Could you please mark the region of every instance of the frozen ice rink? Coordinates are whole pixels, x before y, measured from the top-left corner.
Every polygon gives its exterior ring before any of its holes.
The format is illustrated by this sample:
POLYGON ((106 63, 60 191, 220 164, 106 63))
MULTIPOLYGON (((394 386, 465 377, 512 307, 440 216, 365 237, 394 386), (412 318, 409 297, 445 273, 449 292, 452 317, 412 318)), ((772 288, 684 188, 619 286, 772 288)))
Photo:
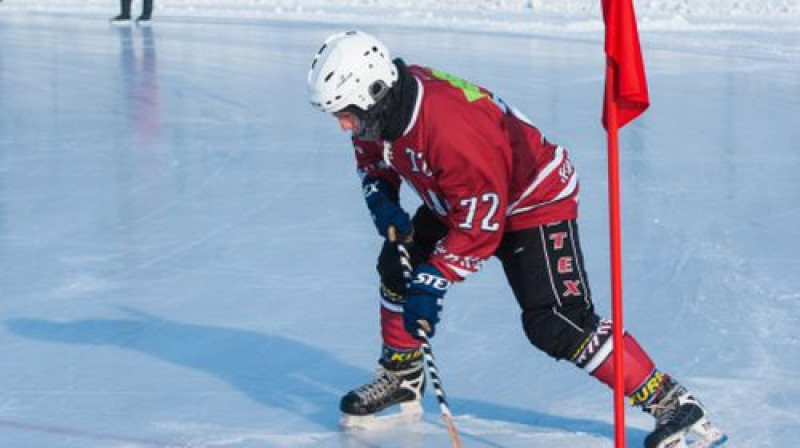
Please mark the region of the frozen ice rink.
MULTIPOLYGON (((11 448, 245 447, 274 448, 444 447, 449 444, 432 392, 426 399, 425 421, 394 432, 346 435, 337 428, 339 396, 369 379, 379 352, 377 284, 374 263, 380 243, 365 209, 348 139, 331 118, 309 107, 304 86, 309 62, 324 38, 342 25, 166 19, 151 28, 114 28, 98 18, 41 14, 0 14, 0 446, 11 448)), ((800 422, 800 147, 800 41, 796 35, 767 36, 779 51, 758 51, 762 33, 725 34, 725 45, 698 45, 715 35, 642 36, 653 106, 622 133, 626 326, 649 350, 658 364, 693 389, 731 437, 730 447, 793 447, 800 422)), ((465 447, 612 447, 613 419, 610 392, 564 361, 559 364, 530 347, 520 327, 517 307, 496 262, 449 293, 434 348, 465 447)), ((581 177, 581 229, 595 301, 609 315, 605 136, 599 121, 605 60, 598 35, 542 36, 395 27, 367 28, 407 61, 436 67, 489 87, 527 114, 550 139, 569 148, 581 177)), ((629 410, 629 445, 638 448, 652 423, 646 414, 629 410)))

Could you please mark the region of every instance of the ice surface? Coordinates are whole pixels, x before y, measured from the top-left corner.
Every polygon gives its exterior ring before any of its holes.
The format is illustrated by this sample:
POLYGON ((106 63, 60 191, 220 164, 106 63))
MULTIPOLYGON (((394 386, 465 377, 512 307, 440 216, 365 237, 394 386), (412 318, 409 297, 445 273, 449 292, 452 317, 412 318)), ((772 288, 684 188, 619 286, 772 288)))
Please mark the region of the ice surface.
MULTIPOLYGON (((379 244, 363 205, 348 142, 332 120, 307 105, 304 80, 310 59, 324 37, 341 28, 339 24, 165 19, 150 29, 108 27, 105 16, 16 13, 0 15, 0 445, 11 448, 256 447, 429 447, 449 445, 433 396, 427 397, 425 422, 393 433, 342 435, 336 426, 339 395, 369 378, 379 347, 374 261, 379 244)), ((732 446, 791 447, 800 417, 800 328, 800 265, 796 257, 800 234, 800 94, 799 35, 792 30, 738 29, 642 34, 653 107, 622 132, 626 324, 660 364, 696 392, 731 436, 732 446)), ((517 309, 496 263, 450 292, 434 347, 465 447, 606 447, 614 444, 610 392, 566 363, 556 363, 530 347, 520 329, 517 309)), ((477 33, 458 30, 381 26, 368 29, 409 61, 432 65, 488 86, 529 115, 551 139, 569 148, 582 178, 581 229, 596 302, 608 314, 605 140, 599 120, 604 58, 597 30, 560 34, 477 33)), ((651 422, 638 411, 628 412, 630 446, 639 446, 651 422)))

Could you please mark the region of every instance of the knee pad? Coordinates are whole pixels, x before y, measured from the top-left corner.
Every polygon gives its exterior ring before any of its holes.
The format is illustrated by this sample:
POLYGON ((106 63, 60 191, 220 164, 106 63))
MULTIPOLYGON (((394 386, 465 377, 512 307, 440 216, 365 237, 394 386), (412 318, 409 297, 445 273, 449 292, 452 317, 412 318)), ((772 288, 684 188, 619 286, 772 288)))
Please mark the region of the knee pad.
POLYGON ((595 326, 598 319, 592 308, 581 305, 567 308, 560 308, 554 307, 549 309, 528 311, 524 312, 522 317, 524 330, 530 342, 536 347, 557 360, 570 359, 576 350, 595 326))

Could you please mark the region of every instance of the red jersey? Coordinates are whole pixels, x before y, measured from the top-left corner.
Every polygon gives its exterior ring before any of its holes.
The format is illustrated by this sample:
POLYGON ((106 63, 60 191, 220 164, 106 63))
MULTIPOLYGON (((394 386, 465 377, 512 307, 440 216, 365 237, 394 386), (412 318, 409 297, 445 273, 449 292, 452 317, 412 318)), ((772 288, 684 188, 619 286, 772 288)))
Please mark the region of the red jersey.
POLYGON ((402 136, 395 141, 367 142, 353 138, 360 176, 386 179, 399 188, 401 181, 410 186, 448 229, 447 235, 439 242, 429 261, 452 281, 459 281, 481 268, 485 260, 492 255, 500 243, 504 233, 577 217, 578 179, 565 149, 549 142, 524 116, 485 89, 437 70, 418 66, 408 66, 417 83, 417 99, 411 120, 402 136))

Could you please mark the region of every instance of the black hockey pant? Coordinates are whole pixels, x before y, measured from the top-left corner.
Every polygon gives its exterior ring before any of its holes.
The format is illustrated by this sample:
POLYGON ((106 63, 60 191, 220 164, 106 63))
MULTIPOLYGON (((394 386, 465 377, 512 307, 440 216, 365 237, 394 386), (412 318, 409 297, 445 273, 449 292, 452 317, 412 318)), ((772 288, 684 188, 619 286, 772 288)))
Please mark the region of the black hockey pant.
MULTIPOLYGON (((521 309, 522 324, 526 334, 532 344, 549 355, 557 359, 572 359, 581 345, 594 330, 599 319, 595 314, 579 241, 577 224, 573 219, 546 225, 506 233, 495 254, 502 264, 507 279, 521 309)), ((425 261, 431 254, 437 241, 446 235, 447 230, 426 207, 421 207, 413 218, 415 233, 414 242, 408 246, 414 266, 425 261)), ((384 246, 378 261, 378 270, 384 287, 402 296, 404 282, 394 245, 387 242, 384 246)))

